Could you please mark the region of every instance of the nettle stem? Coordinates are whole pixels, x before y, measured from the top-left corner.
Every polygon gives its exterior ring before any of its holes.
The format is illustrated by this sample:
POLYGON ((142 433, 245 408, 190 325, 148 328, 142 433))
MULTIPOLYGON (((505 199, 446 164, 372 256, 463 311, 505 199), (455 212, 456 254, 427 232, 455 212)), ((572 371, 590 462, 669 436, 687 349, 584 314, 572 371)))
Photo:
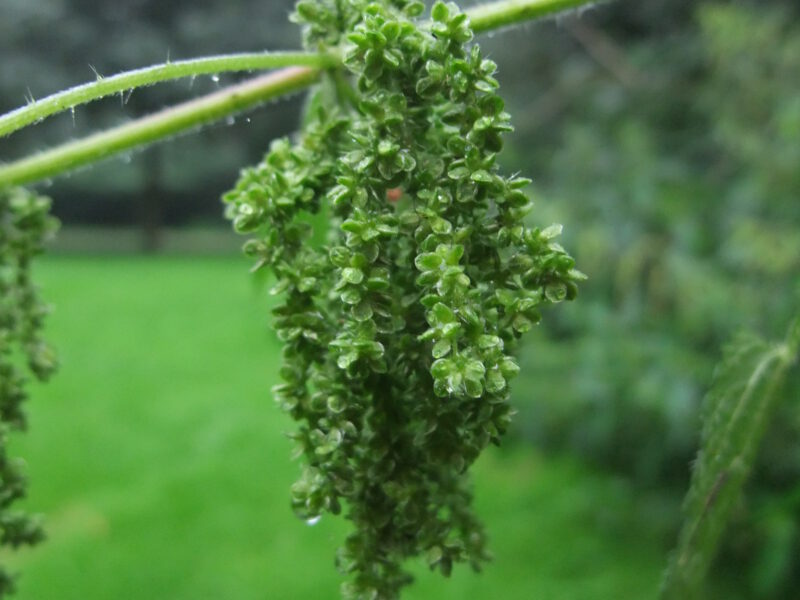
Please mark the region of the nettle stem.
POLYGON ((294 67, 264 75, 134 121, 11 163, 0 169, 0 186, 30 183, 50 177, 122 152, 173 136, 204 124, 212 122, 268 101, 306 88, 318 79, 320 71, 305 67, 294 67))
MULTIPOLYGON (((339 66, 341 60, 333 55, 303 52, 279 52, 229 55, 182 61, 144 68, 97 80, 48 97, 0 116, 0 137, 57 113, 103 97, 173 79, 231 71, 244 71, 292 66, 209 95, 79 140, 67 143, 47 151, 0 166, 0 187, 36 182, 163 139, 251 108, 269 100, 306 88, 316 81, 322 70, 339 66)), ((465 11, 469 18, 474 32, 481 33, 591 5, 595 0, 503 0, 477 6, 465 11)))
POLYGON ((464 11, 469 15, 472 30, 476 33, 481 33, 502 28, 522 22, 549 16, 582 7, 590 6, 597 1, 577 0, 504 0, 474 7, 464 11))
POLYGON ((210 75, 226 72, 263 70, 294 66, 321 68, 334 67, 340 63, 338 57, 326 54, 302 52, 270 52, 223 55, 165 63, 122 73, 106 78, 98 76, 96 81, 77 86, 23 106, 0 117, 0 138, 26 126, 58 113, 101 98, 161 82, 200 75, 210 75))

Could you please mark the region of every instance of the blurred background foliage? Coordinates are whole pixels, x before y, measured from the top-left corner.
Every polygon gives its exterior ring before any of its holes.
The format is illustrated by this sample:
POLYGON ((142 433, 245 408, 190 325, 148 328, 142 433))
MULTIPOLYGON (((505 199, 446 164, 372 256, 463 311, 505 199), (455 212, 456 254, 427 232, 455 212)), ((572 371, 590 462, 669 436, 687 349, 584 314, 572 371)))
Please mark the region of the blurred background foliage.
MULTIPOLYGON (((540 168, 538 182, 547 216, 567 224, 565 243, 591 278, 578 303, 554 314, 545 324, 546 335, 526 347, 519 436, 552 450, 576 452, 587 460, 625 475, 638 488, 685 489, 687 467, 695 451, 699 404, 723 344, 742 326, 780 338, 800 300, 800 131, 798 125, 800 87, 800 31, 795 4, 695 3, 678 23, 679 2, 664 2, 659 13, 640 16, 638 36, 612 5, 596 13, 597 22, 584 19, 565 26, 587 56, 559 58, 562 83, 573 71, 581 86, 517 148, 520 169, 532 148, 540 168), (552 138, 548 148, 535 143, 538 133, 552 138)), ((790 598, 800 579, 800 416, 796 376, 762 453, 756 473, 729 533, 720 566, 726 577, 739 579, 747 597, 790 598)))
MULTIPOLYGON (((723 345, 743 326, 780 339, 800 299, 800 9, 796 0, 705 2, 682 0, 618 0, 577 15, 497 33, 480 41, 500 67, 499 77, 517 128, 504 154, 505 168, 532 176, 538 201, 533 220, 565 223, 565 243, 589 277, 578 302, 551 312, 523 351, 523 374, 515 387, 519 411, 511 442, 512 451, 533 445, 558 461, 568 454, 613 477, 627 495, 617 509, 626 512, 646 497, 647 530, 667 551, 673 542, 699 430, 698 409, 723 345)), ((0 112, 92 77, 165 60, 225 52, 299 47, 299 34, 287 20, 292 0, 206 2, 139 0, 3 0, 0 6, 0 112)), ((259 159, 270 139, 293 131, 301 100, 280 102, 200 132, 44 185, 66 229, 54 252, 190 249, 195 252, 235 252, 239 242, 226 232, 218 196, 233 183, 238 169, 259 159)), ((800 381, 796 371, 729 533, 714 576, 733 584, 726 598, 792 598, 800 584, 800 381)), ((155 87, 85 107, 0 141, 0 157, 11 159, 92 130, 110 126, 247 76, 226 75, 155 87)))

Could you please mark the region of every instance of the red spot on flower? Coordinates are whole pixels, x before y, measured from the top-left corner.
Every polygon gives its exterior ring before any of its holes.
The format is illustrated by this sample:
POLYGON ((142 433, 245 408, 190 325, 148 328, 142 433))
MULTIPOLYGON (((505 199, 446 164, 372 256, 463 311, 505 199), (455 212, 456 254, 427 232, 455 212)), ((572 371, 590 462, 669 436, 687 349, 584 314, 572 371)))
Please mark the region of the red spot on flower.
POLYGON ((403 194, 402 188, 391 188, 386 191, 387 202, 388 201, 393 203, 399 201, 403 194))

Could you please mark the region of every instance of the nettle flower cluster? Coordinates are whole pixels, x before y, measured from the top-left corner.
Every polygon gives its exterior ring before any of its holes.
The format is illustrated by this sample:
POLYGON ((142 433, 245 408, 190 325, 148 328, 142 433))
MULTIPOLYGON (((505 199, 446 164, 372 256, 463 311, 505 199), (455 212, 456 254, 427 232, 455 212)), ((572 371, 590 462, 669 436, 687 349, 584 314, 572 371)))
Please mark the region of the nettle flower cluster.
MULTIPOLYGON (((22 406, 27 398, 25 373, 21 363, 27 362, 28 371, 38 380, 46 380, 56 368, 55 354, 42 338, 41 332, 48 307, 39 299, 37 289, 31 279, 31 264, 34 257, 43 251, 43 244, 57 228, 57 222, 49 215, 50 201, 23 188, 0 189, 0 544, 14 547, 38 542, 43 536, 38 522, 25 514, 11 510, 12 503, 26 495, 26 485, 22 462, 9 457, 7 453, 7 436, 10 431, 25 429, 26 419, 22 406)), ((13 578, 0 568, 0 597, 13 589, 13 578)))
POLYGON ((520 370, 511 354, 520 336, 538 322, 543 306, 574 298, 580 275, 571 257, 554 241, 560 228, 534 229, 524 223, 532 205, 523 190, 530 180, 500 175, 496 164, 504 133, 512 129, 493 75, 496 67, 472 41, 468 18, 453 4, 436 3, 430 21, 416 20, 425 9, 421 2, 347 0, 299 1, 294 19, 305 25, 306 46, 315 50, 336 46, 344 55, 345 73, 331 73, 310 102, 303 130, 295 144, 285 139, 274 142, 263 163, 244 171, 235 189, 225 196, 229 216, 238 232, 256 234, 244 247, 258 264, 272 269, 283 300, 274 311, 278 336, 284 341, 282 383, 273 390, 278 401, 300 424, 294 438, 305 463, 303 474, 292 490, 293 509, 305 520, 344 510, 355 527, 338 554, 337 565, 351 577, 343 592, 351 598, 395 598, 411 578, 402 568, 403 560, 423 553, 430 566, 448 575, 454 562, 466 561, 477 569, 487 556, 484 531, 472 512, 467 470, 487 445, 498 442, 510 423, 509 382, 520 370), (309 215, 324 213, 331 224, 326 244, 313 244, 309 215))

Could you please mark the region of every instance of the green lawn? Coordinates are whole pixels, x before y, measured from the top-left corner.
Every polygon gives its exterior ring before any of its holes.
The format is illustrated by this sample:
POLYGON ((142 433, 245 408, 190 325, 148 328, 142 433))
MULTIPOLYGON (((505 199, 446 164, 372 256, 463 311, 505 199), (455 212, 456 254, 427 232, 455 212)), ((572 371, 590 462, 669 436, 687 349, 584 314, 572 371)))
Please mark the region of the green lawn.
MULTIPOLYGON (((31 431, 15 440, 14 449, 28 460, 31 481, 29 508, 46 515, 48 542, 3 559, 21 571, 18 600, 167 599, 336 599, 340 578, 333 566, 333 554, 348 525, 340 518, 325 517, 313 528, 292 517, 287 492, 300 467, 289 460, 290 444, 283 434, 292 425, 273 403, 268 389, 276 382, 280 346, 268 327, 269 297, 254 285, 245 259, 139 258, 50 258, 38 270, 47 298, 56 305, 48 330, 60 353, 63 368, 51 384, 36 387, 29 406, 31 431)), ((530 450, 491 450, 475 468, 477 508, 487 523, 495 559, 479 576, 458 567, 449 581, 417 565, 418 581, 405 598, 513 600, 647 599, 655 596, 665 558, 661 541, 646 535, 644 504, 617 481, 587 472, 567 460, 545 461, 530 450)))

